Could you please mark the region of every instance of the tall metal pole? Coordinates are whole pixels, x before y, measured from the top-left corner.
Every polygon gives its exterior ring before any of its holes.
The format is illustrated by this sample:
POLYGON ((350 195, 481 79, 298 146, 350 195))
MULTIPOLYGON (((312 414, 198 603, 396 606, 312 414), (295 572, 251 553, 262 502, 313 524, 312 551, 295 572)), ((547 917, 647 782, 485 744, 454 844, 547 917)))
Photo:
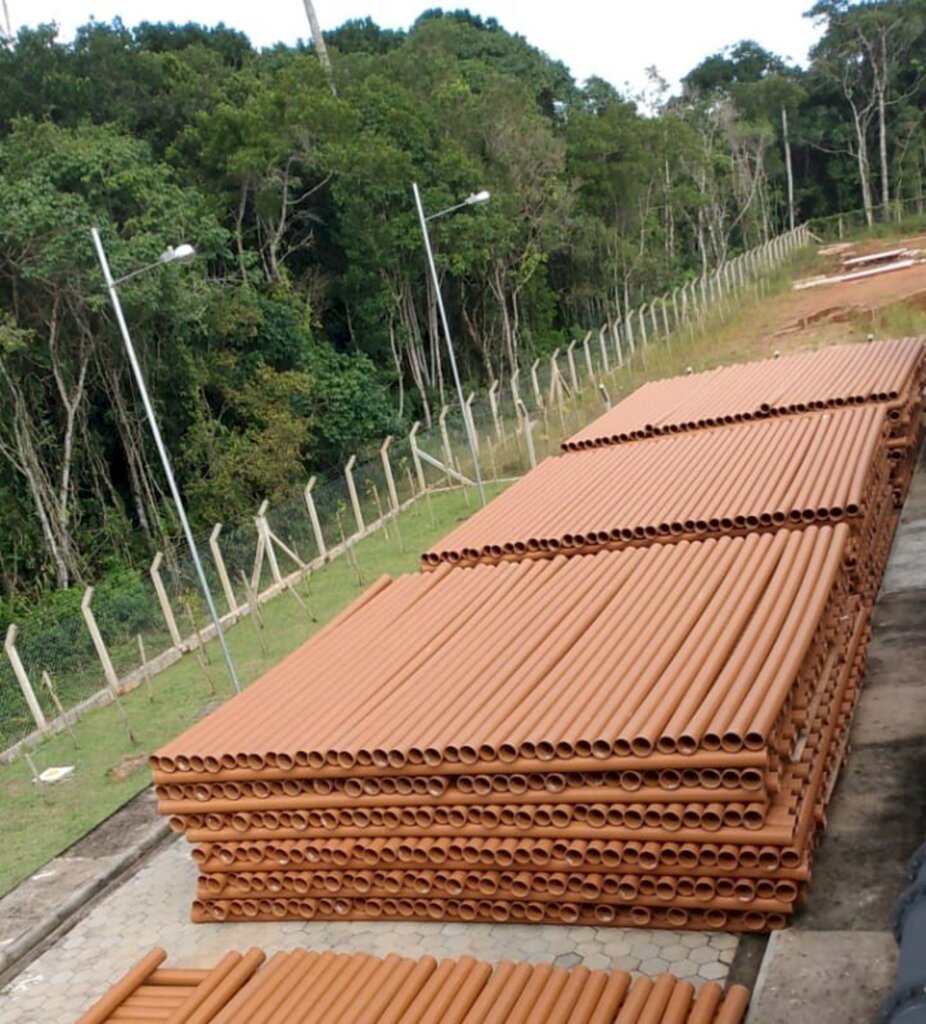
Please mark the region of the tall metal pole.
POLYGON ((486 497, 478 459, 478 455, 472 426, 469 420, 458 370, 447 317, 435 264, 424 210, 417 183, 413 182, 412 186, 431 277, 433 285, 444 334, 454 381, 473 462, 475 476, 482 504, 486 505, 486 497))
POLYGON ((131 338, 98 229, 93 226, 91 233, 108 291, 150 427, 168 482, 171 493, 207 604, 235 691, 240 692, 240 683, 215 603, 209 586, 175 478, 167 451, 164 444, 142 372, 131 338))

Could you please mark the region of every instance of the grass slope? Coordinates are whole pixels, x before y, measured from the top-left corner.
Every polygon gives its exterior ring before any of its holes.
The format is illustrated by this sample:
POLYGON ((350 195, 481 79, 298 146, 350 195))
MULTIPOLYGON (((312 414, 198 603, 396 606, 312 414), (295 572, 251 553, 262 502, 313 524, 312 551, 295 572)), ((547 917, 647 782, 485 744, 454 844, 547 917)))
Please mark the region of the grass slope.
MULTIPOLYGON (((74 729, 80 746, 77 750, 66 732, 42 742, 31 754, 38 770, 55 765, 76 765, 72 778, 37 792, 24 758, 0 768, 0 810, 4 826, 4 843, 0 845, 0 894, 5 893, 120 807, 151 781, 144 758, 232 691, 216 642, 207 645, 211 663, 209 670, 219 692, 214 696, 195 656, 187 656, 151 680, 154 700, 150 702, 143 686, 121 699, 137 743, 132 744, 114 705, 88 711, 74 729)), ((249 683, 301 644, 383 572, 392 575, 417 570, 420 552, 475 510, 476 495, 455 491, 431 495, 400 516, 401 544, 395 527, 362 540, 355 549, 363 585, 345 557, 336 558, 299 586, 298 592, 318 621, 313 621, 290 594, 282 594, 262 607, 267 654, 263 655, 252 621, 241 621, 227 633, 242 683, 249 683)), ((502 488, 489 488, 490 497, 502 488)))

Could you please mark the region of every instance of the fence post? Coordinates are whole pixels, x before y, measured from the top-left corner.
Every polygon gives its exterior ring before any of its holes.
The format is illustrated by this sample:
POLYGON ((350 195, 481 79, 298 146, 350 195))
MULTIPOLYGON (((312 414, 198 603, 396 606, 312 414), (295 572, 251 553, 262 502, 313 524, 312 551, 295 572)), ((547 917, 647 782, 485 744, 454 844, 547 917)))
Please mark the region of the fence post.
POLYGON ((497 397, 498 393, 499 383, 497 380, 493 380, 488 392, 490 407, 496 434, 498 440, 504 440, 504 433, 501 419, 499 414, 497 397))
POLYGON ((619 317, 610 322, 610 332, 617 360, 617 366, 622 367, 624 363, 620 333, 620 326, 619 317))
MULTIPOLYGON (((442 443, 443 459, 446 467, 453 468, 453 454, 450 444, 449 435, 446 423, 446 417, 449 412, 449 407, 445 403, 441 408, 438 420, 442 443)), ((451 476, 447 475, 447 483, 449 487, 452 482, 451 476)))
POLYGON ((570 374, 570 382, 574 396, 578 392, 579 386, 574 355, 574 348, 578 343, 577 339, 573 339, 567 348, 567 357, 570 374))
POLYGON ((630 348, 631 356, 635 353, 635 348, 636 348, 633 329, 632 316, 632 312, 628 311, 625 317, 625 334, 630 348))
POLYGON ((605 339, 605 332, 608 325, 604 323, 599 330, 599 345, 603 368, 606 373, 610 373, 610 366, 605 339))
POLYGON ((392 435, 388 435, 385 439, 380 448, 380 454, 387 486, 390 502, 395 513, 399 512, 400 506, 391 466, 389 455, 389 449, 393 439, 392 435))
POLYGON ((269 562, 272 576, 275 583, 281 583, 282 579, 266 516, 269 503, 266 498, 260 505, 255 518, 255 522, 258 534, 263 543, 263 548, 269 562))
POLYGON ((669 321, 667 309, 667 295, 663 295, 661 299, 661 310, 665 336, 666 340, 668 340, 670 333, 669 321))
POLYGON ((38 729, 44 733, 49 731, 48 724, 19 655, 15 645, 18 628, 15 623, 11 623, 8 628, 5 639, 4 648, 32 717, 38 729))
POLYGON ((210 535, 209 545, 229 609, 237 618, 239 610, 235 594, 230 582, 219 544, 219 537, 223 527, 223 523, 216 523, 210 535))
POLYGON ((587 374, 590 379, 594 379, 595 375, 594 366, 593 367, 590 345, 590 339, 593 333, 589 330, 585 335, 582 341, 587 374))
POLYGON ((645 317, 644 312, 646 308, 645 302, 639 309, 637 315, 641 338, 641 344, 644 348, 648 343, 648 339, 646 330, 645 317))
POLYGON ((327 559, 327 547, 322 533, 319 519, 312 492, 316 482, 316 476, 311 476, 304 489, 304 497, 311 523, 316 544, 318 549, 319 555, 322 559, 327 559))
POLYGON ((417 434, 422 422, 416 420, 411 429, 409 436, 410 446, 419 486, 420 491, 422 494, 427 490, 427 486, 417 444, 417 434))
POLYGON ((653 340, 656 341, 659 339, 659 329, 656 311, 656 301, 655 299, 650 302, 649 307, 650 318, 653 334, 653 340))
POLYGON ((530 370, 531 380, 535 401, 535 405, 537 409, 541 409, 544 403, 541 390, 539 385, 538 372, 538 368, 540 360, 539 357, 534 360, 530 370))
POLYGON ((674 328, 678 330, 680 323, 680 315, 678 299, 679 288, 677 286, 671 294, 673 310, 674 328))
POLYGON ((612 404, 610 394, 606 386, 603 382, 599 381, 598 384, 598 389, 604 403, 606 410, 610 410, 612 408, 612 404))
POLYGON ((561 398, 557 399, 557 394, 562 391, 559 383, 560 371, 558 365, 559 347, 550 355, 550 379, 549 400, 550 404, 557 400, 561 405, 561 398))
POLYGON ((102 666, 104 674, 110 689, 114 694, 118 691, 119 681, 110 656, 97 623, 91 606, 94 590, 93 586, 88 586, 81 601, 81 611, 102 666))
POLYGON ((163 553, 158 550, 149 569, 149 574, 153 582, 172 643, 177 649, 182 649, 182 641, 160 572, 160 567, 163 560, 163 553))
POLYGON ((356 461, 356 455, 352 454, 344 468, 344 472, 349 492, 351 502, 359 533, 364 533, 365 527, 353 477, 353 467, 356 461))
POLYGON ((516 406, 519 416, 522 420, 522 427, 526 441, 529 463, 533 469, 536 465, 536 459, 532 433, 533 425, 526 406, 522 400, 518 398, 516 406))
POLYGON ((475 450, 478 456, 480 449, 479 438, 472 412, 472 404, 475 398, 475 392, 470 392, 464 404, 464 413, 470 434, 475 450))

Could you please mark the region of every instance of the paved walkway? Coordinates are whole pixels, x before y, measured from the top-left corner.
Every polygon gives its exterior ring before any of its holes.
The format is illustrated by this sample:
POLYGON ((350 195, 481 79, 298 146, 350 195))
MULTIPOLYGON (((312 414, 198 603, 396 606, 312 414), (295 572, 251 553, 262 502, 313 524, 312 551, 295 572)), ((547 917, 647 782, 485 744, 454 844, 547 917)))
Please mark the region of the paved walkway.
POLYGON ((556 926, 349 922, 300 922, 209 925, 189 923, 189 904, 197 877, 185 843, 177 840, 155 855, 126 883, 103 899, 88 916, 0 992, 0 1020, 5 1024, 42 1024, 71 1021, 155 944, 168 950, 170 965, 189 967, 211 966, 229 949, 243 950, 254 944, 270 951, 298 947, 438 957, 468 954, 491 961, 507 958, 539 962, 553 961, 567 968, 581 963, 593 969, 621 968, 651 975, 667 970, 693 981, 724 980, 737 948, 736 936, 720 933, 556 926))

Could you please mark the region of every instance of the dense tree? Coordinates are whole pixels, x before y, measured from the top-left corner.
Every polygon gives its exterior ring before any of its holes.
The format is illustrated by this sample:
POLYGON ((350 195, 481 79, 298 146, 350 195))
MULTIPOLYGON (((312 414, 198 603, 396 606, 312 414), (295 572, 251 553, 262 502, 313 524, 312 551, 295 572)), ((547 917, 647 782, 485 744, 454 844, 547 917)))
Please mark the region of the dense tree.
POLYGON ((66 44, 49 25, 26 29, 0 46, 0 577, 7 596, 64 587, 145 553, 176 530, 90 245, 89 226, 100 225, 117 275, 154 260, 168 243, 189 238, 201 253, 197 268, 168 268, 125 285, 123 297, 192 515, 201 528, 287 493, 312 470, 325 468, 450 400, 434 295, 426 278, 410 183, 417 180, 429 211, 444 210, 472 191, 489 188, 492 202, 433 222, 436 259, 464 372, 476 386, 512 373, 592 324, 768 238, 796 219, 863 205, 869 218, 889 215, 896 201, 922 200, 926 169, 925 0, 821 0, 808 12, 825 30, 806 71, 746 40, 704 59, 674 97, 655 69, 645 97, 625 96, 599 77, 577 84, 564 67, 494 21, 463 11, 426 10, 408 31, 383 30, 368 18, 326 32, 330 77, 311 44, 256 51, 242 34, 221 25, 88 23, 66 44))

